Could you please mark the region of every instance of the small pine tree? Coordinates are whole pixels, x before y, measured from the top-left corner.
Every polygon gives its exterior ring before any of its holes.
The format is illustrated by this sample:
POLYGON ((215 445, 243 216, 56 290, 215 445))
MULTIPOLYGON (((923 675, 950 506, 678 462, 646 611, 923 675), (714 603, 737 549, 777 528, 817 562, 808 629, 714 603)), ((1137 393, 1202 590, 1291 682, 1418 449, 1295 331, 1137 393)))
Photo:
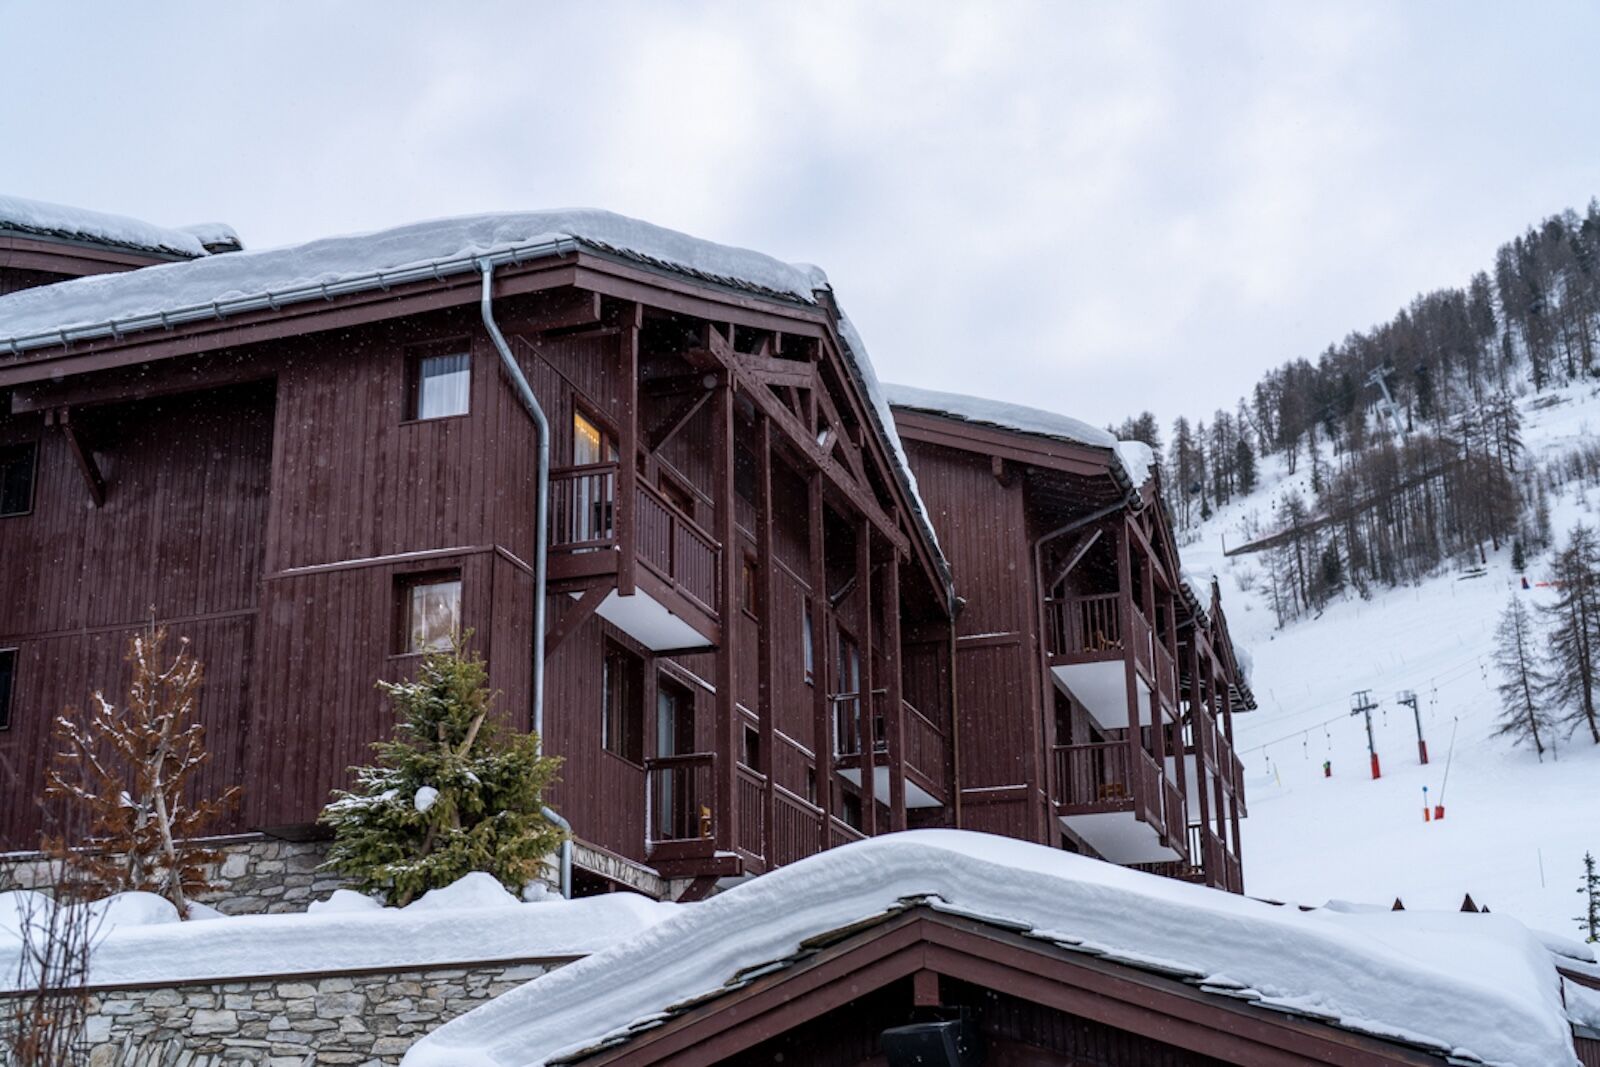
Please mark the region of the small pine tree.
POLYGON ((1585 898, 1585 914, 1576 919, 1582 932, 1586 935, 1586 941, 1593 943, 1600 942, 1600 874, 1593 854, 1586 852, 1584 859, 1584 872, 1581 885, 1577 892, 1585 898))
POLYGON ((87 716, 72 707, 57 719, 54 732, 56 748, 46 780, 45 795, 66 805, 75 815, 68 823, 86 827, 81 839, 69 840, 68 835, 46 836, 43 850, 65 865, 89 895, 103 895, 126 891, 148 891, 167 897, 186 919, 189 897, 212 888, 207 867, 221 859, 217 852, 193 844, 237 798, 239 790, 232 787, 215 800, 190 801, 190 780, 207 761, 203 727, 196 720, 203 670, 184 637, 170 663, 165 659, 166 630, 152 626, 131 637, 125 658, 133 672, 125 706, 116 708, 98 691, 93 694, 94 708, 87 716))
POLYGON ((1513 541, 1511 559, 1511 564, 1514 572, 1520 574, 1526 571, 1526 556, 1522 541, 1519 537, 1513 541))
POLYGON ((519 892, 538 875, 543 860, 561 843, 562 833, 541 815, 543 791, 554 781, 560 760, 540 755, 537 735, 506 731, 490 718, 498 694, 488 689, 486 664, 460 640, 423 658, 416 681, 378 684, 394 705, 399 719, 394 739, 373 744, 377 765, 351 768, 358 784, 356 791, 338 791, 320 819, 334 830, 335 839, 325 867, 348 877, 363 891, 382 894, 392 905, 403 906, 427 890, 448 885, 469 872, 492 873, 510 892, 519 892))

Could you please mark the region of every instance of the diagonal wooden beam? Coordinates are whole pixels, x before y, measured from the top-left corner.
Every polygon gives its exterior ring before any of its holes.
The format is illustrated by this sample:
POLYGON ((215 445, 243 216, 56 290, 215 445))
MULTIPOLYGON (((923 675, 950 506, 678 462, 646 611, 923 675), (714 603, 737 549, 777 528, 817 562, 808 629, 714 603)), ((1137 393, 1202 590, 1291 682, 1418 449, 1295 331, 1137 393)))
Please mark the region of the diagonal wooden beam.
POLYGON ((768 385, 810 389, 816 386, 816 368, 812 363, 735 353, 735 360, 740 369, 753 379, 768 385))
POLYGON ((598 608, 614 587, 612 580, 608 578, 588 587, 578 601, 567 609, 545 635, 544 651, 546 659, 579 627, 595 614, 598 608))
POLYGON ((647 449, 652 452, 656 452, 666 445, 694 416, 703 407, 713 394, 711 390, 703 390, 697 395, 686 395, 646 436, 647 449))
POLYGON ((1044 588, 1047 593, 1061 583, 1081 561, 1084 556, 1102 536, 1103 529, 1096 529, 1082 536, 1068 555, 1065 563, 1054 572, 1044 588))
POLYGON ((76 463, 84 479, 95 507, 100 508, 104 506, 106 495, 105 481, 94 459, 92 452, 85 444, 76 424, 72 423, 70 408, 63 407, 56 413, 56 421, 61 428, 76 463))

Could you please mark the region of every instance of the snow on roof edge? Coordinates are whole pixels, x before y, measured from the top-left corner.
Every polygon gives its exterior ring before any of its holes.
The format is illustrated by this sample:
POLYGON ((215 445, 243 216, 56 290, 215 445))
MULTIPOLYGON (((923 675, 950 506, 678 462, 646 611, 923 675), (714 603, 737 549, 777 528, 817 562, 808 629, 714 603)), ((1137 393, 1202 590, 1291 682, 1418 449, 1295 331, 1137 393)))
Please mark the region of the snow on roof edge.
POLYGON ((57 238, 192 258, 205 257, 208 253, 197 236, 183 229, 163 227, 130 217, 4 194, 0 194, 0 229, 57 238))
POLYGON ((1571 1041, 1556 971, 1543 944, 1512 918, 1443 912, 1304 912, 1139 872, 1038 845, 964 831, 909 831, 854 843, 807 858, 693 906, 625 943, 518 988, 432 1032, 407 1054, 404 1067, 533 1067, 623 1038, 636 1027, 743 983, 740 977, 793 957, 803 943, 931 897, 964 915, 1023 930, 1040 939, 1231 990, 1268 1007, 1321 1019, 1346 1029, 1512 1067, 1572 1062, 1571 1041))
POLYGON ((1111 433, 1075 418, 1048 410, 970 395, 953 393, 899 384, 885 384, 890 406, 921 411, 1014 432, 1047 438, 1108 452, 1117 460, 1116 465, 1134 488, 1142 487, 1148 479, 1153 460, 1147 447, 1137 442, 1121 442, 1111 433))

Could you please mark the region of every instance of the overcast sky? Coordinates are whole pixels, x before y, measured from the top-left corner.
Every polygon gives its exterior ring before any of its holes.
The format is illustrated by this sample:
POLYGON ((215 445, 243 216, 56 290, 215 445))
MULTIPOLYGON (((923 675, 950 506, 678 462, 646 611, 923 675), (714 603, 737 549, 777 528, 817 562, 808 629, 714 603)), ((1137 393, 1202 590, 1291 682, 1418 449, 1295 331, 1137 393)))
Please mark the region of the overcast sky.
POLYGON ((826 268, 884 378, 1050 407, 1102 424, 1147 406, 1169 420, 1231 404, 1267 368, 1386 318, 1420 290, 1465 282, 1503 242, 1543 216, 1600 194, 1600 8, 1593 4, 1339 3, 661 3, 89 4, 0 0, 0 191, 177 224, 222 219, 256 248, 445 215, 537 207, 596 206, 826 268))

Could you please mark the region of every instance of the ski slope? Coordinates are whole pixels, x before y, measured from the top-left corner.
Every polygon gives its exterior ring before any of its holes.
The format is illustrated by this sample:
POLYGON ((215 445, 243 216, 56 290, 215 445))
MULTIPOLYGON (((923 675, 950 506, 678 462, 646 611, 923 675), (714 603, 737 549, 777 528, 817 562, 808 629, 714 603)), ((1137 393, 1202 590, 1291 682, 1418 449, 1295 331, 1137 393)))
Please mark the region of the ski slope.
MULTIPOLYGON (((1559 735, 1541 764, 1533 750, 1491 736, 1498 710, 1492 649, 1499 613, 1513 595, 1537 606, 1551 597, 1536 586, 1546 575, 1548 556, 1529 556, 1527 592, 1510 566, 1510 546, 1491 556, 1482 573, 1447 571, 1419 584, 1336 601, 1320 616, 1278 628, 1264 589, 1243 589, 1265 562, 1258 556, 1225 557, 1222 544, 1243 544, 1247 516, 1266 522, 1279 496, 1294 484, 1311 500, 1305 462, 1291 479, 1276 458, 1263 465, 1263 485, 1249 497, 1234 500, 1199 528, 1198 540, 1182 549, 1189 570, 1219 576, 1233 636, 1250 651, 1259 710, 1236 717, 1236 742, 1244 765, 1249 816, 1241 831, 1247 893, 1313 905, 1332 899, 1389 905, 1397 896, 1410 908, 1458 908, 1464 895, 1537 928, 1573 937, 1581 904, 1577 892, 1584 851, 1600 852, 1600 749, 1585 734, 1559 735), (1364 722, 1349 712, 1352 693, 1365 688, 1380 706, 1372 721, 1383 777, 1371 779, 1364 722), (1415 717, 1394 698, 1407 688, 1416 692, 1431 763, 1420 764, 1415 717), (1444 821, 1423 820, 1425 786, 1429 804, 1445 805, 1444 821)), ((1522 400, 1526 462, 1544 462, 1600 431, 1600 390, 1581 386, 1522 400)), ((1596 525, 1600 494, 1573 486, 1551 501, 1556 542, 1577 522, 1596 525)))

